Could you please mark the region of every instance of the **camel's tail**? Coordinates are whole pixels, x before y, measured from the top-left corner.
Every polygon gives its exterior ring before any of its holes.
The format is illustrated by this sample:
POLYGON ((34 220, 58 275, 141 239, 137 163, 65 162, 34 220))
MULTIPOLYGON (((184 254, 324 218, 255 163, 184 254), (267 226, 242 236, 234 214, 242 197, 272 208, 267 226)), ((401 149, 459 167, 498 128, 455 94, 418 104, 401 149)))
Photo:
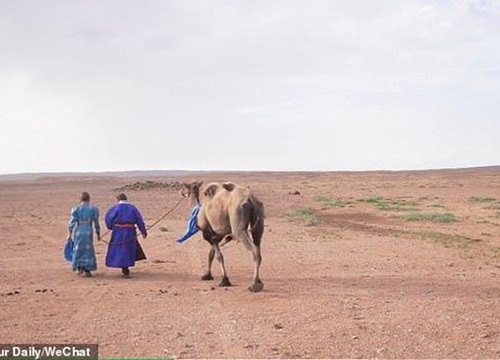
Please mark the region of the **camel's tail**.
POLYGON ((254 196, 250 195, 246 201, 242 204, 241 208, 243 212, 243 217, 245 220, 244 227, 244 235, 240 237, 244 241, 246 249, 252 250, 253 246, 260 246, 261 240, 264 233, 264 205, 254 196), (252 237, 249 236, 248 231, 249 229, 252 237))
POLYGON ((252 236, 253 243, 257 246, 261 246, 260 245, 264 230, 264 207, 261 201, 254 196, 250 196, 249 200, 253 206, 251 212, 249 221, 250 229, 252 236))
POLYGON ((237 221, 232 227, 235 237, 243 242, 245 246, 248 250, 252 250, 255 246, 260 247, 264 229, 264 206, 256 197, 249 193, 246 199, 239 207, 239 217, 240 221, 237 221), (250 238, 249 230, 251 234, 250 238))

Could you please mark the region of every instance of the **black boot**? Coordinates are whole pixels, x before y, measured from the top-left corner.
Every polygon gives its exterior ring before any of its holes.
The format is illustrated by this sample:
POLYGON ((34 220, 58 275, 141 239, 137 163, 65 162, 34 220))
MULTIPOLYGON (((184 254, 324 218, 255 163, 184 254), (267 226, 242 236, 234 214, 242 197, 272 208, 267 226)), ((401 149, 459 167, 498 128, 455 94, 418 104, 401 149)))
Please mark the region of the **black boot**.
POLYGON ((132 277, 130 275, 130 271, 128 267, 122 267, 122 275, 124 278, 128 278, 132 277))

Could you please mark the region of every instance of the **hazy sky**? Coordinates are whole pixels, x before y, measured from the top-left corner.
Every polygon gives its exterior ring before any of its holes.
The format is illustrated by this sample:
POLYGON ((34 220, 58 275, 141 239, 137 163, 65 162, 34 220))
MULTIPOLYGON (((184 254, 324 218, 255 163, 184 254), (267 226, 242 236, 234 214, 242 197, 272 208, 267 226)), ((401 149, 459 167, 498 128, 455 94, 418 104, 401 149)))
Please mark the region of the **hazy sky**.
POLYGON ((171 169, 216 170, 334 170, 411 169, 500 165, 500 1, 494 1, 274 0, 160 0, 59 0, 0 0, 0 173, 171 169))

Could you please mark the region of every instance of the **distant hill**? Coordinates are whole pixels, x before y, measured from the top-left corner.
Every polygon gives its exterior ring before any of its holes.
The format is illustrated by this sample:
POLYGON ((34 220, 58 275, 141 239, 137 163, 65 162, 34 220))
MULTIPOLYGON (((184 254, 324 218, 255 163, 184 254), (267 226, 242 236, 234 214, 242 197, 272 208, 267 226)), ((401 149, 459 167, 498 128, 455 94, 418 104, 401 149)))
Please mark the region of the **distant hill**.
POLYGON ((127 171, 105 172, 76 172, 52 173, 48 172, 42 173, 25 173, 0 175, 0 181, 8 181, 31 180, 57 177, 60 178, 73 178, 77 177, 88 178, 102 177, 113 178, 135 178, 174 177, 178 177, 207 174, 224 173, 242 174, 249 173, 307 173, 313 174, 318 173, 361 173, 365 172, 396 173, 421 172, 463 173, 474 172, 500 172, 500 165, 496 166, 488 166, 464 168, 429 169, 423 170, 381 170, 337 171, 245 171, 215 170, 211 171, 191 170, 141 170, 127 171))
POLYGON ((52 173, 48 172, 40 173, 28 173, 10 174, 0 175, 0 181, 36 180, 37 179, 51 177, 67 178, 80 177, 121 177, 125 178, 130 177, 178 177, 208 173, 211 171, 169 170, 138 170, 136 171, 127 171, 105 172, 70 172, 52 173))

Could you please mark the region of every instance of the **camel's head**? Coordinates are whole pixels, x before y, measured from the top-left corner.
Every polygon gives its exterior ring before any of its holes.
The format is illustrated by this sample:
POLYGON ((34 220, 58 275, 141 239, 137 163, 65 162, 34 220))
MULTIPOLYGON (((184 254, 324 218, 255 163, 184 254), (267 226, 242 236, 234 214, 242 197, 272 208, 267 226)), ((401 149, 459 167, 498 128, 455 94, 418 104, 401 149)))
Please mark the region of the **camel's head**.
POLYGON ((199 200, 200 189, 203 183, 202 181, 193 181, 195 182, 187 183, 183 183, 180 191, 180 195, 183 197, 190 199, 195 199, 196 201, 200 201, 199 200))

